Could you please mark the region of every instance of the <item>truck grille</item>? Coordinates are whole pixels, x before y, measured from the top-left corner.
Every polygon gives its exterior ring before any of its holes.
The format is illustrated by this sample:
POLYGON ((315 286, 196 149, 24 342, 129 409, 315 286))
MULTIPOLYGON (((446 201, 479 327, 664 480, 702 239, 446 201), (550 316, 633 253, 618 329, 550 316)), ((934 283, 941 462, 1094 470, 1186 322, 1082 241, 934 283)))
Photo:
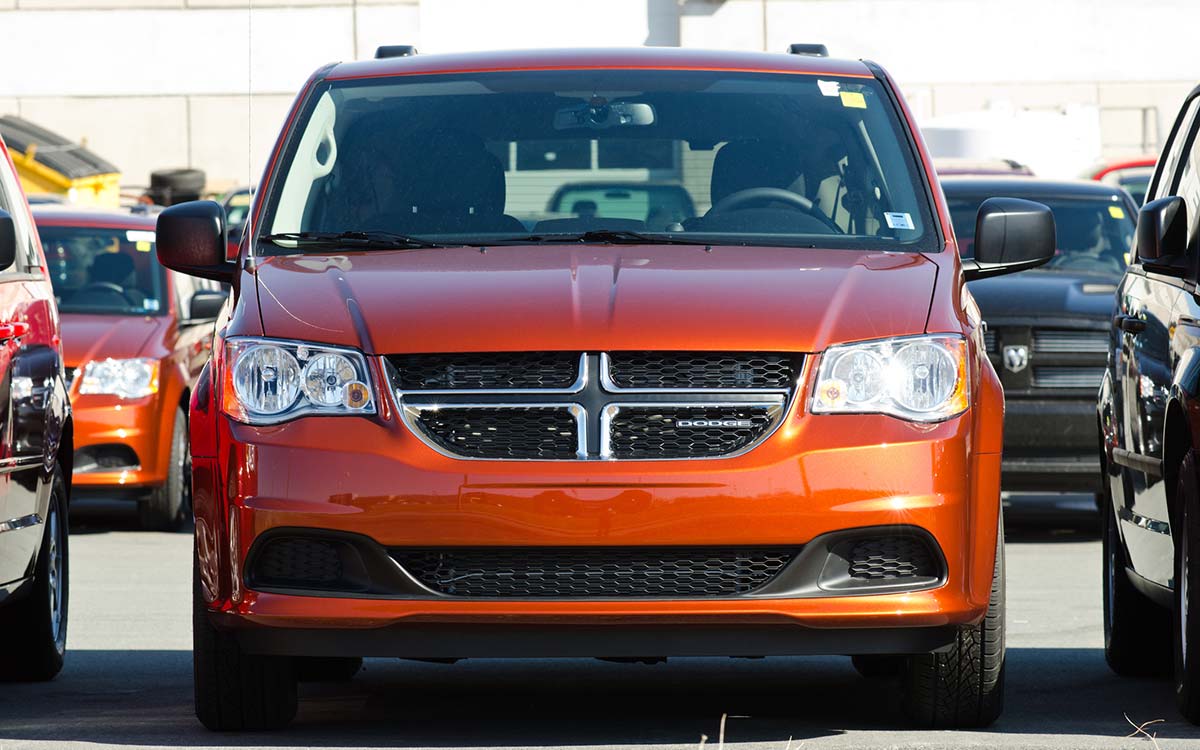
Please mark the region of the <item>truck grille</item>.
POLYGON ((1033 353, 1059 354, 1066 353, 1085 353, 1106 355, 1108 350, 1108 336, 1104 331, 1039 329, 1033 332, 1033 353))
POLYGON ((1040 388, 1085 389, 1098 389, 1104 378, 1104 367, 1039 367, 1034 369, 1033 382, 1034 386, 1040 388))
POLYGON ((664 598, 726 597, 749 593, 769 583, 799 553, 797 548, 748 548, 674 547, 652 548, 625 547, 621 548, 453 548, 397 549, 390 551, 395 561, 424 586, 443 595, 459 597, 524 598, 633 597, 664 598))
POLYGON ((791 400, 803 361, 800 355, 773 353, 638 352, 605 353, 459 354, 401 355, 387 358, 405 422, 424 443, 449 456, 476 459, 525 460, 641 460, 727 457, 754 448, 778 426, 791 400))

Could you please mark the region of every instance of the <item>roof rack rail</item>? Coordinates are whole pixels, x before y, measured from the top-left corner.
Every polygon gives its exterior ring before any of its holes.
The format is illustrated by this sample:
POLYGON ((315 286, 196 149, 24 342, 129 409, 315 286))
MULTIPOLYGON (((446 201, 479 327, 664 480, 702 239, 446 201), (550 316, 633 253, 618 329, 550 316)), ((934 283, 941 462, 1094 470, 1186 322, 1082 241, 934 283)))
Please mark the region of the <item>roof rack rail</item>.
POLYGON ((819 44, 794 43, 789 45, 787 51, 789 54, 821 57, 828 57, 829 53, 825 44, 819 44))
POLYGON ((383 59, 390 58, 414 56, 418 54, 416 47, 412 45, 384 45, 377 48, 375 55, 375 59, 383 59))

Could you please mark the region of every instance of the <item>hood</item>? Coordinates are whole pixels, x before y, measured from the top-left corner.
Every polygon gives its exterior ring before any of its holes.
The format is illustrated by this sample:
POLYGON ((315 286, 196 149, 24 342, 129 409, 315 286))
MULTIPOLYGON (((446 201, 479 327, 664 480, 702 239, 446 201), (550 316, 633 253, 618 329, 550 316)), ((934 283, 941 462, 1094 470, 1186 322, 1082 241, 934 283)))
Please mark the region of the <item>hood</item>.
POLYGON ((65 366, 76 367, 84 362, 94 360, 131 358, 140 356, 154 335, 170 323, 166 316, 160 317, 63 313, 61 317, 61 337, 63 342, 65 366))
POLYGON ((482 351, 696 349, 719 350, 816 351, 836 342, 924 332, 937 270, 936 264, 918 254, 779 248, 581 245, 441 249, 363 252, 336 256, 278 256, 265 259, 255 272, 265 335, 355 346, 373 353, 482 351))
POLYGON ((1111 317, 1116 293, 1121 278, 1109 275, 1076 273, 1058 270, 1054 271, 1031 270, 1014 274, 969 282, 968 288, 976 300, 985 319, 1047 317, 1084 317, 1104 319, 1111 317))

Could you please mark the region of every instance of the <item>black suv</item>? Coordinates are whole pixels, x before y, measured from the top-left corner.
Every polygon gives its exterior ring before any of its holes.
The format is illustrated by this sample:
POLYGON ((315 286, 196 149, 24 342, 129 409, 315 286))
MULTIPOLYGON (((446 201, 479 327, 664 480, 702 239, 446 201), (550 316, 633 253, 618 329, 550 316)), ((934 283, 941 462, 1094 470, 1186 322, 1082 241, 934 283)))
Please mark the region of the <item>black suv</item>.
POLYGON ((1188 720, 1200 724, 1200 499, 1197 448, 1200 444, 1200 360, 1200 233, 1196 224, 1200 214, 1200 86, 1187 98, 1154 173, 1145 205, 1139 213, 1133 262, 1121 282, 1111 333, 1109 364, 1099 396, 1098 415, 1102 436, 1100 456, 1106 484, 1104 606, 1107 660, 1120 674, 1143 674, 1173 667, 1179 707, 1188 720))
POLYGON ((963 256, 972 256, 977 211, 985 199, 1008 195, 1049 205, 1056 221, 1056 255, 1045 265, 1022 274, 976 280, 968 284, 986 322, 985 346, 1004 388, 1006 402, 1001 483, 1005 491, 1060 491, 1098 493, 1101 489, 1095 449, 1098 440, 1094 416, 1096 393, 1104 374, 1115 294, 1126 267, 1135 228, 1136 205, 1124 189, 1095 182, 1059 182, 1037 179, 948 177, 941 180, 963 256))

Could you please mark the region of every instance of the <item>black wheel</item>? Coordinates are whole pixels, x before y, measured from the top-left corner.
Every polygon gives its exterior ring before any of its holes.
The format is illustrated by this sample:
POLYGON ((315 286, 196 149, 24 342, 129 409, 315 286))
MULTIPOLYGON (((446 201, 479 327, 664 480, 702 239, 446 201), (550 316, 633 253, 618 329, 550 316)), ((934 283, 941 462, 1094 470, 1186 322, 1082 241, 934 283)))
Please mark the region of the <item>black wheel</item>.
POLYGON ((1170 634, 1171 630, 1170 613, 1137 590, 1130 581, 1127 572, 1127 561, 1114 510, 1106 496, 1101 507, 1103 574, 1103 620, 1106 660, 1110 668, 1119 675, 1145 677, 1165 677, 1171 673, 1170 634))
POLYGON ((1003 530, 1001 523, 995 560, 993 580, 988 610, 983 620, 977 625, 961 627, 954 644, 948 652, 910 656, 906 664, 905 712, 919 725, 934 728, 976 728, 990 726, 1002 713, 1005 669, 1005 576, 1003 530))
POLYGON ((172 439, 167 478, 163 485, 154 489, 139 504, 139 519, 143 530, 178 531, 185 528, 190 512, 191 464, 186 412, 181 407, 176 410, 172 431, 172 439))
POLYGON ((0 630, 8 647, 7 652, 0 660, 0 679, 16 681, 42 681, 52 679, 62 669, 65 655, 69 603, 68 522, 65 484, 60 471, 56 470, 53 480, 49 505, 44 523, 43 537, 36 564, 33 587, 27 596, 0 611, 0 630))
POLYGON ((193 645, 194 701, 196 716, 205 727, 214 731, 265 730, 283 728, 291 722, 297 710, 297 683, 291 658, 244 654, 232 633, 221 631, 211 625, 200 591, 198 569, 193 575, 193 645))
POLYGON ((869 679, 884 679, 898 676, 903 673, 907 657, 895 655, 871 654, 869 655, 855 655, 851 657, 852 664, 858 673, 863 677, 869 679))
POLYGON ((1200 724, 1200 513, 1195 452, 1189 451, 1179 467, 1175 499, 1177 527, 1175 531, 1175 573, 1173 630, 1174 674, 1178 707, 1184 717, 1194 724, 1200 724))
POLYGON ((362 668, 363 659, 355 657, 303 657, 295 659, 295 668, 297 679, 301 682, 343 682, 351 680, 362 668))

